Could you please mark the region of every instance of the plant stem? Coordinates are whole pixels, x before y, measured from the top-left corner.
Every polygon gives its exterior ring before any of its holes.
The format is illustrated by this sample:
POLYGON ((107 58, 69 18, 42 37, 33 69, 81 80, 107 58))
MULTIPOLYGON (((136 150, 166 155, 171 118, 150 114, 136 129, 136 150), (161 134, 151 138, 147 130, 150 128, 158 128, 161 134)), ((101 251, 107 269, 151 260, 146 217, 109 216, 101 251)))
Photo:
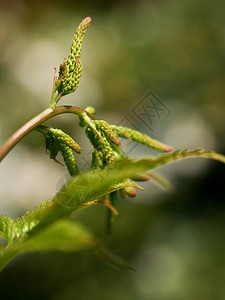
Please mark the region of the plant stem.
POLYGON ((107 209, 108 213, 107 220, 107 233, 110 234, 112 233, 114 222, 115 224, 116 215, 118 216, 118 214, 116 210, 115 207, 117 204, 117 191, 115 191, 109 194, 109 201, 110 205, 112 208, 108 207, 107 209), (111 209, 113 208, 113 210, 111 209), (116 211, 116 213, 114 212, 116 211))
POLYGON ((20 140, 35 128, 47 120, 57 115, 66 113, 70 113, 78 115, 80 115, 84 113, 88 115, 93 119, 95 118, 83 109, 78 107, 72 106, 59 106, 54 109, 50 108, 48 108, 30 120, 26 123, 13 134, 0 148, 0 163, 3 159, 12 149, 20 140))

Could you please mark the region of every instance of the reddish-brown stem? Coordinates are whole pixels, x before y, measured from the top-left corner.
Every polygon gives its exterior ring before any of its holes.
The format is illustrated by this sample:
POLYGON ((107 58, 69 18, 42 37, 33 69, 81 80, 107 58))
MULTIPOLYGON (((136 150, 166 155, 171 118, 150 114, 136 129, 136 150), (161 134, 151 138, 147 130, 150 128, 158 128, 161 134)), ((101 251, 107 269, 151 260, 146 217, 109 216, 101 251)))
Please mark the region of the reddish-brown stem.
POLYGON ((9 138, 0 148, 0 162, 2 161, 4 157, 8 154, 19 141, 25 136, 39 125, 46 121, 47 120, 57 115, 67 113, 72 113, 78 115, 82 115, 80 114, 84 113, 88 114, 93 120, 94 117, 87 112, 85 110, 78 107, 72 106, 59 106, 54 109, 50 108, 48 108, 30 120, 26 123, 20 128, 11 136, 9 138))

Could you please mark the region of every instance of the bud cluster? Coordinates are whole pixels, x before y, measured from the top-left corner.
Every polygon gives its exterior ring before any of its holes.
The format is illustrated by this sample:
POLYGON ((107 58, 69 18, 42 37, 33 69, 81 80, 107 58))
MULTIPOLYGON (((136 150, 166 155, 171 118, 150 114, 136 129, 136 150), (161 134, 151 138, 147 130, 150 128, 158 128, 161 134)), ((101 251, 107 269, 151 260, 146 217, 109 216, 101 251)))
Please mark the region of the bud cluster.
POLYGON ((112 142, 107 138, 103 131, 98 131, 98 135, 89 125, 86 129, 86 134, 88 138, 93 146, 97 151, 94 156, 93 159, 95 159, 96 154, 98 158, 98 159, 93 161, 92 165, 96 165, 104 167, 104 166, 111 165, 115 160, 116 154, 115 156, 114 150, 112 146, 112 142), (102 154, 98 154, 99 151, 102 154))
POLYGON ((109 140, 113 143, 118 146, 122 145, 121 144, 116 133, 112 132, 114 131, 112 130, 107 122, 103 120, 95 120, 96 129, 104 133, 108 140, 109 140))
POLYGON ((60 65, 58 81, 59 83, 58 92, 62 95, 64 95, 69 94, 75 91, 79 84, 82 73, 82 65, 80 57, 82 45, 84 37, 86 30, 92 20, 89 16, 82 21, 78 27, 73 40, 68 58, 64 60, 62 64, 60 65))
POLYGON ((64 144, 73 150, 77 153, 80 154, 81 152, 81 148, 78 143, 74 141, 71 137, 60 129, 56 128, 47 128, 46 130, 49 137, 54 139, 58 144, 64 144))
POLYGON ((79 154, 81 153, 81 149, 79 145, 67 134, 60 129, 56 128, 52 128, 44 126, 39 126, 38 130, 45 136, 46 140, 46 150, 49 150, 49 154, 51 159, 53 159, 57 162, 59 163, 56 158, 56 157, 59 151, 60 152, 63 158, 71 177, 79 172, 74 155, 73 151, 74 151, 79 154))
MULTIPOLYGON (((93 120, 88 125, 86 129, 86 134, 95 149, 92 154, 92 169, 100 169, 112 164, 121 159, 125 156, 120 146, 121 144, 118 137, 129 139, 147 146, 160 151, 167 152, 172 148, 144 134, 140 132, 126 127, 113 125, 109 125, 106 121, 100 120, 93 120)), ((120 187, 121 185, 120 191, 122 196, 128 195, 130 197, 136 197, 136 192, 135 188, 140 188, 139 186, 129 179, 125 180, 127 181, 121 182, 120 187)), ((136 178, 130 178, 136 181, 145 181, 149 180, 148 174, 139 174, 134 177, 136 178)), ((81 121, 84 127, 85 121, 84 116, 81 121)))

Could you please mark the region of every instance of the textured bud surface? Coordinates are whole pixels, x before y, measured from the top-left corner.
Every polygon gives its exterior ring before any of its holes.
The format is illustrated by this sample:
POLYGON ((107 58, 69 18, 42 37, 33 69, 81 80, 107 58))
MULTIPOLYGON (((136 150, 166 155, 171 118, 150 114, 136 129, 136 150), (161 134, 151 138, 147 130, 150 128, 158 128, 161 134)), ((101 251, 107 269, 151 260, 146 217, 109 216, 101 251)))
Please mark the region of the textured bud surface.
POLYGON ((149 136, 141 133, 141 132, 134 130, 130 128, 124 127, 122 126, 110 125, 110 127, 118 136, 123 138, 132 140, 139 143, 143 144, 151 148, 164 152, 168 152, 172 150, 172 148, 154 139, 153 139, 149 136))
POLYGON ((103 161, 105 165, 109 165, 113 163, 115 160, 115 154, 110 143, 107 139, 105 135, 101 132, 99 130, 99 135, 98 135, 88 126, 86 130, 86 134, 94 148, 101 153, 102 153, 103 159, 103 161), (100 134, 100 138, 99 136, 100 134))
MULTIPOLYGON (((82 45, 85 33, 91 21, 91 17, 86 17, 79 25, 74 36, 74 38, 71 47, 71 51, 68 57, 68 61, 74 63, 76 57, 80 57, 82 45)), ((72 70, 72 65, 71 68, 72 70)))
POLYGON ((71 176, 73 176, 77 174, 79 171, 76 162, 73 152, 71 148, 65 144, 61 143, 59 146, 60 151, 63 157, 64 161, 71 176))
POLYGON ((79 25, 74 37, 71 47, 70 52, 67 59, 64 59, 64 61, 60 66, 58 81, 59 79, 61 82, 57 92, 61 93, 63 95, 69 94, 75 91, 77 88, 79 84, 82 73, 82 65, 80 57, 83 40, 86 30, 91 21, 91 17, 87 17, 79 25))
POLYGON ((54 128, 49 128, 50 135, 57 143, 57 141, 60 142, 60 141, 68 146, 73 150, 79 154, 81 153, 81 147, 67 134, 60 129, 54 128))
POLYGON ((91 167, 95 169, 100 169, 104 167, 104 164, 103 159, 104 161, 103 155, 102 153, 96 150, 94 150, 92 154, 92 162, 91 167))
POLYGON ((41 125, 38 129, 46 138, 46 150, 49 150, 50 158, 55 160, 56 162, 60 163, 56 158, 56 157, 59 151, 62 154, 64 161, 71 176, 75 175, 79 172, 75 159, 73 151, 74 151, 80 154, 81 153, 81 149, 79 145, 67 134, 60 129, 56 128, 52 128, 45 126, 41 125))
POLYGON ((96 120, 95 122, 96 126, 96 130, 97 129, 100 131, 104 132, 104 133, 109 140, 115 144, 115 145, 120 146, 120 142, 117 136, 110 127, 108 123, 106 121, 102 120, 96 120))

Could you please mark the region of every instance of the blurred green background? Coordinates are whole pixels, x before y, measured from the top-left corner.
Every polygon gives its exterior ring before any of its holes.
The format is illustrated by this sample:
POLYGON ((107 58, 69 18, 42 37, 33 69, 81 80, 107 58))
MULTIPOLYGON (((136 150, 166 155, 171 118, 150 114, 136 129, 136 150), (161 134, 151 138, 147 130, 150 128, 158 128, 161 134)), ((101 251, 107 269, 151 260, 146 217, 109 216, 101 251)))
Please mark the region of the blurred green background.
MULTIPOLYGON (((92 104, 97 110, 97 117, 116 124, 129 120, 142 131, 179 149, 186 147, 193 149, 200 147, 225 153, 224 129, 225 123, 225 76, 224 72, 225 58, 225 25, 224 18, 225 4, 223 0, 195 0, 181 1, 177 0, 127 1, 38 1, 0 1, 0 144, 4 142, 19 126, 48 106, 52 87, 53 68, 58 66, 67 55, 75 29, 81 20, 89 15, 94 19, 86 35, 81 57, 84 71, 81 83, 76 93, 63 98, 61 103, 85 107, 92 104), (162 113, 159 118, 155 118, 151 131, 132 115, 132 109, 148 91, 154 91, 171 112, 169 116, 162 113)), ((110 249, 125 259, 135 268, 136 272, 123 272, 113 268, 92 253, 73 253, 69 255, 58 253, 24 255, 15 259, 0 275, 0 299, 100 299, 182 300, 196 299, 200 300, 225 299, 225 199, 224 188, 225 168, 220 163, 198 159, 178 163, 158 170, 174 183, 174 192, 167 195, 149 183, 145 184, 146 192, 139 192, 137 198, 121 200, 119 206, 121 216, 117 222, 112 236, 105 235, 105 209, 101 207, 93 208, 78 214, 74 217, 88 227, 110 249)), ((54 195, 61 183, 66 170, 48 159, 44 150, 44 139, 34 131, 18 145, 0 165, 0 212, 16 218, 42 201, 54 195)), ((46 123, 60 127, 73 136, 84 149, 79 161, 81 168, 86 168, 85 160, 90 156, 90 147, 75 116, 59 116, 46 123)), ((129 153, 133 156, 157 154, 138 145, 129 153)))

